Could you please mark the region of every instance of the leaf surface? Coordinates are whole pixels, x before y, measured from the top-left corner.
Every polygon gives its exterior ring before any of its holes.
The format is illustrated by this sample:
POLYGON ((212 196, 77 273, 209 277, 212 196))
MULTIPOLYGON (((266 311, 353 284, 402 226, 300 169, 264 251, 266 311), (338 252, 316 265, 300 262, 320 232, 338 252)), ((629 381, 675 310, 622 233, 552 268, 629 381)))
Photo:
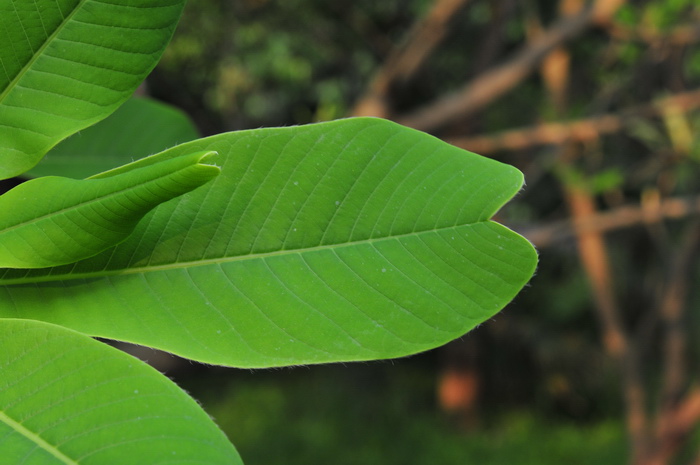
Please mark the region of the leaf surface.
POLYGON ((73 465, 148 464, 179 463, 210 465, 219 464, 238 465, 242 463, 234 447, 197 403, 163 375, 139 360, 79 333, 47 323, 27 320, 0 319, 0 460, 0 464, 73 465))
POLYGON ((157 63, 178 22, 185 0, 143 0, 136 2, 125 0, 36 0, 30 1, 0 0, 0 179, 16 176, 33 167, 50 148, 66 137, 106 117, 128 98, 157 63))
POLYGON ((54 175, 80 179, 102 172, 198 138, 199 134, 191 120, 178 109, 154 100, 143 98, 131 98, 105 119, 61 142, 46 155, 36 167, 24 174, 33 177, 54 175))
POLYGON ((254 367, 398 357, 435 347, 462 335, 503 308, 531 277, 537 261, 534 249, 525 239, 488 219, 522 187, 522 174, 514 168, 458 149, 430 136, 384 120, 361 118, 299 127, 254 130, 220 135, 180 146, 99 176, 110 176, 204 149, 219 152, 213 159, 223 171, 212 183, 156 208, 141 221, 132 235, 118 247, 73 265, 45 270, 6 271, 0 275, 0 315, 47 320, 91 334, 149 345, 209 363, 254 367))
POLYGON ((63 177, 43 177, 28 181, 0 196, 0 266, 10 268, 43 268, 71 263, 92 256, 117 244, 127 238, 145 214, 159 204, 197 188, 219 174, 220 169, 205 162, 214 152, 198 152, 100 179, 77 180, 63 177))

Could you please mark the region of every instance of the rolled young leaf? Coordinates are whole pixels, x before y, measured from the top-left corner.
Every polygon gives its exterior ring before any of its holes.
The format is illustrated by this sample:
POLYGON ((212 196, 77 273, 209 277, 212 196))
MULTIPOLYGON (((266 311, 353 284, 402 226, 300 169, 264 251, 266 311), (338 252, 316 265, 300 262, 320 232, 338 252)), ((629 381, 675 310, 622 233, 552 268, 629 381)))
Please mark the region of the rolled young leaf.
POLYGON ((233 446, 199 405, 167 378, 146 364, 111 347, 71 330, 41 322, 26 320, 0 319, 0 447, 0 464, 59 464, 104 465, 181 463, 208 465, 242 465, 241 460, 233 446))
POLYGON ((106 117, 130 96, 156 64, 170 39, 180 16, 185 0, 141 0, 137 2, 126 0, 34 0, 30 2, 11 0, 0 0, 0 120, 0 179, 16 176, 32 168, 50 148, 66 137, 106 117))
POLYGON ((54 322, 90 334, 153 346, 197 360, 224 365, 258 367, 397 357, 437 347, 465 333, 503 308, 528 281, 536 266, 537 256, 529 242, 489 218, 522 187, 523 177, 517 169, 453 147, 431 136, 381 119, 362 118, 298 127, 264 129, 225 134, 192 142, 96 177, 113 176, 201 150, 218 151, 215 161, 223 171, 213 182, 154 209, 120 246, 74 265, 43 270, 7 271, 0 274, 0 316, 38 319, 54 322))
POLYGON ((216 153, 204 151, 161 162, 102 179, 77 180, 60 177, 44 177, 28 181, 0 196, 0 266, 11 268, 42 268, 71 263, 92 256, 121 242, 131 233, 140 219, 155 206, 199 187, 219 174, 220 168, 206 163, 216 153))

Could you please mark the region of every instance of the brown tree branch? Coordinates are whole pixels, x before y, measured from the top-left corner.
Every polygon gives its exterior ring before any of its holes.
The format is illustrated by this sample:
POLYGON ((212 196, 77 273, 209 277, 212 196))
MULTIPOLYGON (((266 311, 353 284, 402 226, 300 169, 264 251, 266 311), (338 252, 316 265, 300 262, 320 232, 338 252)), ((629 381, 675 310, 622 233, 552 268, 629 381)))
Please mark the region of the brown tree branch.
POLYGON ((692 266, 694 262, 695 254, 700 238, 700 223, 696 219, 688 228, 683 241, 675 255, 669 275, 668 282, 660 307, 662 323, 664 324, 665 339, 664 344, 664 369, 663 378, 664 384, 661 391, 659 404, 664 408, 669 409, 676 405, 683 390, 686 379, 684 357, 686 346, 686 333, 682 323, 683 312, 689 285, 689 280, 692 266))
POLYGON ((545 123, 532 127, 505 131, 489 135, 446 138, 446 141, 456 146, 482 154, 495 152, 501 150, 517 150, 539 145, 556 145, 569 141, 577 141, 581 142, 598 139, 602 135, 615 133, 621 131, 631 123, 635 118, 644 117, 652 117, 664 112, 667 108, 672 107, 685 111, 700 108, 700 90, 692 90, 659 99, 652 103, 634 106, 623 110, 616 114, 608 114, 595 117, 560 123, 545 123))
POLYGON ((696 392, 692 391, 683 398, 683 392, 686 388, 687 378, 685 358, 687 346, 687 334, 683 322, 683 313, 686 303, 692 266, 695 261, 695 255, 700 239, 700 222, 696 219, 688 226, 682 242, 674 255, 664 294, 658 307, 663 331, 663 340, 662 387, 659 396, 654 447, 645 465, 666 465, 670 462, 700 420, 700 391, 696 392))
POLYGON ((669 219, 680 219, 695 215, 700 215, 700 196, 685 198, 671 198, 663 200, 654 208, 644 207, 637 205, 627 205, 603 212, 597 211, 586 216, 553 222, 548 224, 530 227, 524 226, 513 226, 518 232, 524 236, 536 246, 542 248, 554 245, 563 241, 570 240, 577 232, 594 233, 602 233, 624 228, 663 221, 669 219))
MULTIPOLYGON (((644 460, 640 465, 667 465, 678 451, 684 444, 700 421, 700 387, 696 386, 687 394, 683 400, 676 405, 674 409, 666 413, 668 417, 661 425, 661 433, 663 440, 657 449, 644 460)), ((700 465, 700 453, 695 461, 695 465, 700 465)))
MULTIPOLYGON (((648 419, 645 411, 647 394, 641 372, 639 353, 634 346, 634 342, 628 334, 622 319, 622 314, 615 296, 612 274, 604 235, 599 232, 576 229, 576 234, 579 256, 591 287, 595 303, 596 314, 600 322, 603 346, 608 355, 617 363, 621 370, 626 423, 630 446, 631 463, 636 464, 646 455, 649 434, 648 419)), ((542 72, 545 83, 557 113, 561 116, 565 115, 570 59, 569 52, 560 46, 553 49, 543 60, 542 72)), ((576 220, 588 218, 596 214, 597 210, 593 195, 586 189, 565 181, 562 186, 571 215, 576 220)), ((561 155, 557 158, 560 165, 567 166, 576 155, 576 146, 568 142, 560 147, 561 155)), ((560 0, 560 10, 563 18, 571 17, 570 12, 581 11, 581 4, 576 0, 560 0)), ((603 8, 602 1, 595 4, 591 14, 599 17, 603 11, 612 13, 609 1, 603 8)))
POLYGON ((545 56, 555 49, 583 32, 593 23, 608 23, 611 17, 625 1, 621 0, 597 0, 591 5, 583 9, 577 14, 563 16, 535 40, 526 45, 509 60, 489 71, 483 73, 460 89, 444 96, 436 101, 396 120, 401 124, 425 131, 436 131, 457 117, 469 115, 481 109, 513 88, 535 70, 545 56))
POLYGON ((616 39, 623 41, 638 41, 645 42, 653 46, 658 47, 666 44, 676 46, 689 45, 700 41, 700 24, 691 24, 678 26, 669 31, 660 31, 646 27, 631 28, 614 23, 607 27, 608 33, 616 39))
MULTIPOLYGON (((627 345, 627 337, 619 319, 616 301, 610 285, 612 277, 609 267, 606 248, 600 232, 576 228, 575 231, 579 247, 579 254, 589 277, 597 305, 600 309, 600 316, 602 321, 604 336, 604 346, 607 352, 619 361, 623 355, 627 345)), ((565 186, 566 201, 577 226, 596 214, 596 208, 592 196, 587 192, 572 186, 565 186)))
MULTIPOLYGON (((639 464, 644 457, 649 446, 648 418, 645 410, 646 404, 646 395, 636 350, 626 331, 621 319, 621 313, 614 295, 612 275, 609 263, 609 257, 603 236, 600 232, 577 230, 577 239, 580 258, 591 285, 603 336, 603 347, 620 368, 623 388, 623 397, 626 408, 626 423, 630 441, 631 463, 639 464)), ((578 220, 584 220, 596 214, 596 208, 593 196, 584 189, 565 185, 566 200, 573 217, 578 220)))
POLYGON ((622 2, 618 0, 600 0, 592 6, 587 7, 577 14, 563 17, 558 20, 535 40, 527 44, 509 60, 489 71, 483 73, 457 91, 452 92, 430 104, 396 120, 401 124, 425 131, 435 131, 456 118, 474 113, 487 105, 513 88, 532 72, 551 51, 586 30, 592 23, 602 20, 616 11, 622 2))
POLYGON ((419 70, 426 60, 443 39, 447 31, 449 22, 459 10, 467 4, 469 0, 435 0, 434 4, 425 17, 414 25, 402 43, 393 51, 373 78, 366 92, 359 100, 352 112, 356 116, 370 116, 387 117, 390 113, 387 96, 392 85, 398 81, 408 81, 419 70))

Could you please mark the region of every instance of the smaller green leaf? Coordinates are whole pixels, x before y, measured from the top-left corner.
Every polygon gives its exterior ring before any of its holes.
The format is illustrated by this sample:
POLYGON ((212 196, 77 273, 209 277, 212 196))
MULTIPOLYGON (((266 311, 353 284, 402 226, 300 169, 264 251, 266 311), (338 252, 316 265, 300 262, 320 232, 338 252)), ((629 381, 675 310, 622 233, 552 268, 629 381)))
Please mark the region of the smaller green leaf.
POLYGON ((133 97, 104 120, 66 139, 53 148, 38 165, 24 175, 32 178, 53 175, 81 179, 117 167, 162 151, 166 149, 198 138, 199 134, 194 124, 185 113, 176 108, 151 99, 133 97))
POLYGON ((0 319, 0 447, 0 464, 81 465, 138 464, 242 465, 239 455, 223 433, 194 400, 163 375, 141 361, 77 332, 59 326, 31 320, 0 319))
POLYGON ((0 196, 0 267, 13 268, 41 268, 71 263, 94 255, 121 242, 129 236, 140 219, 156 206, 201 186, 219 174, 220 168, 205 161, 217 152, 203 151, 165 161, 142 165, 98 179, 77 180, 60 177, 45 177, 28 181, 0 196))

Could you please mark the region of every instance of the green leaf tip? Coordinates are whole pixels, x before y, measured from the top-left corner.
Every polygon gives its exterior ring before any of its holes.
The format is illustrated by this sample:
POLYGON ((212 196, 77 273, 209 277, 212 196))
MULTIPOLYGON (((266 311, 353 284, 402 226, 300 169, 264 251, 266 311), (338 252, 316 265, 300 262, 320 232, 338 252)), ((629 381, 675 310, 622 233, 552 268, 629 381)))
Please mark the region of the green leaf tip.
POLYGON ((0 268, 42 268, 72 263, 97 254, 120 243, 130 235, 142 217, 158 205, 202 186, 220 173, 220 167, 210 163, 216 151, 199 151, 175 158, 129 169, 100 179, 77 180, 53 176, 28 181, 0 196, 0 268))

